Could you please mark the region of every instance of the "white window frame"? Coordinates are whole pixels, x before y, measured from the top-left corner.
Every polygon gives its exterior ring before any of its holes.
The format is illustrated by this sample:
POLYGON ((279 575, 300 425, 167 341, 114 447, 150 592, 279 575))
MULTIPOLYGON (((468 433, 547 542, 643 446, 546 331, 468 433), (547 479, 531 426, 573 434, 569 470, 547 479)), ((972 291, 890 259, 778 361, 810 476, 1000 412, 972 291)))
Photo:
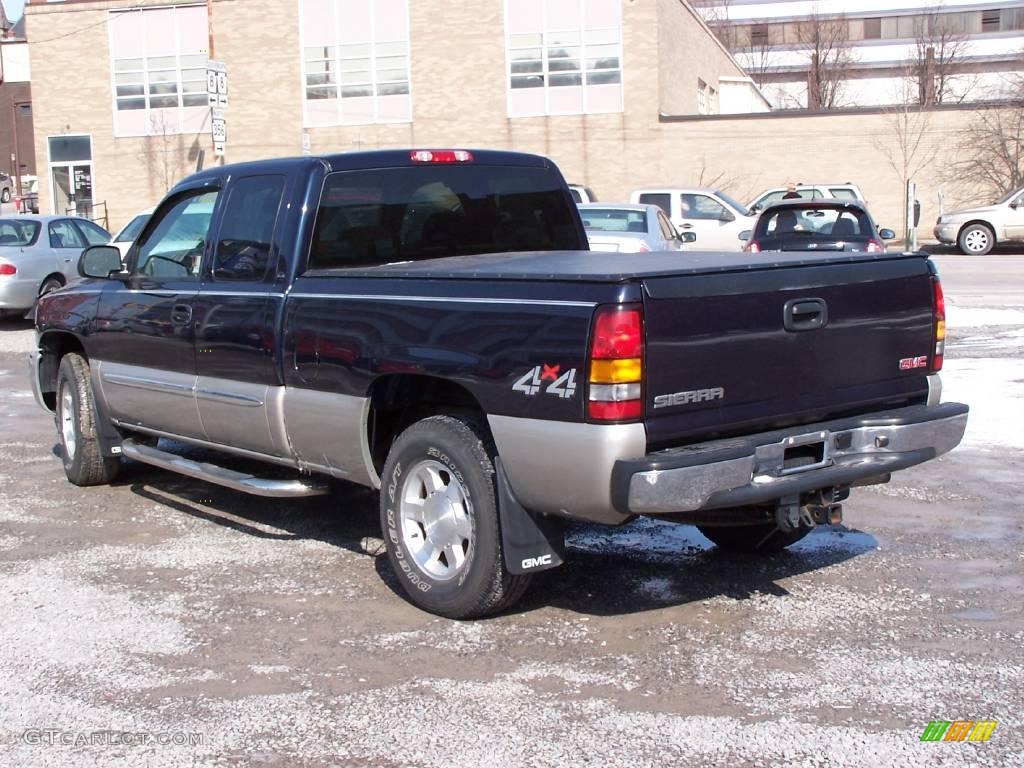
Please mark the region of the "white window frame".
POLYGON ((541 2, 541 50, 542 74, 545 79, 541 87, 544 93, 544 112, 514 113, 512 107, 512 94, 515 89, 511 88, 512 68, 512 53, 509 17, 509 4, 516 0, 503 0, 504 45, 506 62, 505 70, 506 110, 509 118, 523 118, 543 116, 560 116, 570 114, 617 114, 625 111, 625 79, 626 75, 624 58, 623 19, 621 4, 617 5, 618 12, 617 27, 602 27, 588 30, 583 24, 584 14, 584 0, 576 0, 580 6, 581 26, 576 29, 548 30, 548 0, 541 2), (611 110, 590 110, 587 103, 588 87, 586 83, 586 52, 585 33, 617 28, 619 52, 619 102, 616 108, 611 110), (579 39, 581 70, 582 109, 578 112, 551 111, 551 89, 563 87, 549 85, 548 78, 551 74, 548 68, 548 35, 577 31, 579 39))
POLYGON ((49 190, 49 207, 52 215, 73 216, 57 209, 56 202, 56 191, 53 181, 53 168, 58 167, 70 167, 74 165, 88 165, 90 169, 90 177, 92 184, 92 196, 94 208, 98 198, 95 171, 94 146, 93 135, 89 133, 71 133, 67 134, 48 134, 46 138, 47 156, 47 175, 46 179, 49 190), (88 138, 90 149, 90 160, 52 161, 50 149, 50 138, 81 138, 88 138))
MULTIPOLYGON (((119 110, 118 105, 116 60, 114 53, 113 19, 119 14, 128 13, 143 13, 148 11, 187 8, 205 8, 201 3, 177 6, 135 6, 128 9, 111 9, 107 11, 108 48, 110 55, 108 65, 110 74, 112 118, 115 137, 126 137, 149 136, 162 133, 172 134, 193 133, 191 129, 186 131, 183 127, 184 110, 209 110, 209 104, 184 106, 184 88, 181 45, 178 23, 174 24, 174 52, 178 106, 153 108, 149 106, 149 71, 145 64, 149 57, 144 50, 142 58, 143 63, 142 76, 143 96, 130 98, 145 98, 146 104, 142 110, 119 110), (146 129, 141 131, 120 130, 118 117, 119 113, 140 112, 145 115, 146 129), (164 121, 159 128, 154 124, 154 113, 164 117, 173 109, 176 119, 169 123, 164 121)), ((189 71, 198 67, 187 67, 189 71)))
POLYGON ((341 23, 341 14, 337 9, 337 0, 333 0, 335 7, 334 20, 335 26, 332 47, 337 50, 331 61, 334 65, 338 80, 336 84, 338 105, 336 121, 328 124, 320 122, 314 123, 309 121, 308 103, 318 101, 307 98, 307 73, 304 0, 296 0, 298 8, 299 34, 300 92, 304 129, 345 126, 380 124, 408 124, 413 122, 413 98, 411 34, 411 15, 410 4, 415 0, 405 0, 406 28, 408 32, 405 40, 378 41, 376 15, 373 8, 374 0, 363 0, 370 5, 370 40, 365 43, 369 45, 370 86, 372 90, 373 120, 361 122, 343 121, 345 98, 341 96, 340 41, 339 27, 341 23), (377 74, 378 46, 402 42, 406 44, 407 74, 407 97, 409 101, 409 118, 381 118, 377 74))

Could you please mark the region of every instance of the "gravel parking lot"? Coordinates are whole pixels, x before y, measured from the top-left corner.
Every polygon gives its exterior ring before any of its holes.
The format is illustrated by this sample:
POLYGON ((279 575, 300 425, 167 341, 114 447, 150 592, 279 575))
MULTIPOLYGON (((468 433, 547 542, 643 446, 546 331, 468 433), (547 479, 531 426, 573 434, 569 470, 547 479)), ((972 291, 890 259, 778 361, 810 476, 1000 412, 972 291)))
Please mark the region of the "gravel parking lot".
POLYGON ((973 412, 964 445, 950 455, 899 475, 891 485, 857 490, 845 506, 845 525, 819 529, 787 553, 755 560, 721 554, 692 528, 643 520, 616 530, 587 525, 572 528, 569 563, 540 577, 516 612, 486 621, 458 623, 423 614, 402 601, 379 546, 374 498, 366 491, 343 486, 330 498, 277 502, 248 497, 141 465, 130 465, 114 486, 80 490, 67 484, 56 451, 54 423, 32 400, 24 359, 34 340, 28 323, 0 320, 0 710, 0 764, 14 766, 566 766, 1024 766, 1024 523, 1020 488, 1024 469, 1024 256, 975 258, 939 255, 949 307, 945 398, 970 402, 973 412), (930 720, 997 720, 998 725, 986 743, 923 743, 918 739, 930 720))

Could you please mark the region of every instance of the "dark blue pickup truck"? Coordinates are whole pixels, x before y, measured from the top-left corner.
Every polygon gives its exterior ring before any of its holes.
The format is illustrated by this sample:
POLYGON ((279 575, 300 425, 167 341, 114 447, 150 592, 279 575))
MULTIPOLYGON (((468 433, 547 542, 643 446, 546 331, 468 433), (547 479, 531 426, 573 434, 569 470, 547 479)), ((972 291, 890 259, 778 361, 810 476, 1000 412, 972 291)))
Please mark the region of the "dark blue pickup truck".
POLYGON ((799 540, 816 524, 837 522, 850 487, 888 481, 890 473, 928 460, 957 446, 966 425, 967 406, 939 401, 945 317, 940 283, 927 256, 912 254, 591 253, 568 188, 556 167, 542 157, 498 151, 408 150, 353 153, 239 164, 202 171, 179 184, 157 208, 122 264, 116 248, 95 245, 80 256, 81 284, 40 299, 37 312, 38 349, 31 362, 38 401, 55 415, 66 474, 78 486, 110 482, 123 456, 255 494, 275 497, 323 494, 331 477, 380 489, 381 524, 390 562, 411 601, 429 611, 459 619, 498 612, 521 597, 532 574, 563 562, 565 520, 619 524, 642 514, 695 525, 720 547, 771 552, 799 540), (257 462, 203 463, 167 450, 160 437, 288 467, 270 472, 238 471, 257 462))

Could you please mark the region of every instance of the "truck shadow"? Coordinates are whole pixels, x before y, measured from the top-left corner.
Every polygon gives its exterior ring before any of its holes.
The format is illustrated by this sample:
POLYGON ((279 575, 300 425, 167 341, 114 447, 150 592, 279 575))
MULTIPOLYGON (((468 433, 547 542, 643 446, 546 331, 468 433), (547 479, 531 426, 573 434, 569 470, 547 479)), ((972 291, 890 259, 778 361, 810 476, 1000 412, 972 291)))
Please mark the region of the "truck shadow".
MULTIPOLYGON (((524 599, 510 613, 527 613, 549 607, 596 616, 623 615, 688 604, 721 596, 745 600, 757 595, 787 596, 782 580, 839 564, 878 548, 874 536, 843 526, 823 526, 784 552, 770 555, 746 555, 722 551, 706 540, 694 527, 641 518, 619 528, 574 523, 567 532, 567 560, 560 568, 537 574, 524 599)), ((373 558, 375 571, 399 600, 405 598, 381 546, 376 492, 340 481, 329 496, 295 499, 267 499, 247 495, 129 461, 115 485, 128 487, 134 494, 182 513, 253 537, 286 541, 311 539, 373 558)), ((192 459, 202 451, 187 450, 192 459)))

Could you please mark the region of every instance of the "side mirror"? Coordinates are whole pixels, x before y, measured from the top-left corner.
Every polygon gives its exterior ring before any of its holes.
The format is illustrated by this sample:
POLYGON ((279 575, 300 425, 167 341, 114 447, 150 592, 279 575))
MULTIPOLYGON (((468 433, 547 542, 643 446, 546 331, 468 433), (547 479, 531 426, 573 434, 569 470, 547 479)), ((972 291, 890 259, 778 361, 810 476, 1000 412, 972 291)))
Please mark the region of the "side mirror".
POLYGON ((883 228, 879 230, 879 236, 884 240, 892 240, 896 239, 896 233, 892 230, 887 228, 883 228))
POLYGON ((727 210, 723 210, 722 214, 719 217, 719 221, 724 222, 731 222, 736 220, 736 216, 731 211, 727 210))
POLYGON ((1016 200, 1009 203, 1009 208, 1016 210, 1019 206, 1018 200, 1017 202, 1016 200))
POLYGON ((679 234, 679 238, 681 242, 686 243, 692 243, 696 241, 697 237, 696 233, 691 231, 687 231, 679 234))
POLYGON ((109 245, 94 245, 85 249, 80 256, 77 267, 78 274, 84 278, 90 278, 109 279, 113 273, 122 272, 122 264, 120 252, 117 247, 109 245))
POLYGON ((763 204, 757 203, 749 208, 750 214, 755 214, 759 212, 763 209, 763 204))
POLYGON ((742 241, 747 241, 751 239, 752 235, 752 230, 743 230, 738 234, 738 239, 742 241))

